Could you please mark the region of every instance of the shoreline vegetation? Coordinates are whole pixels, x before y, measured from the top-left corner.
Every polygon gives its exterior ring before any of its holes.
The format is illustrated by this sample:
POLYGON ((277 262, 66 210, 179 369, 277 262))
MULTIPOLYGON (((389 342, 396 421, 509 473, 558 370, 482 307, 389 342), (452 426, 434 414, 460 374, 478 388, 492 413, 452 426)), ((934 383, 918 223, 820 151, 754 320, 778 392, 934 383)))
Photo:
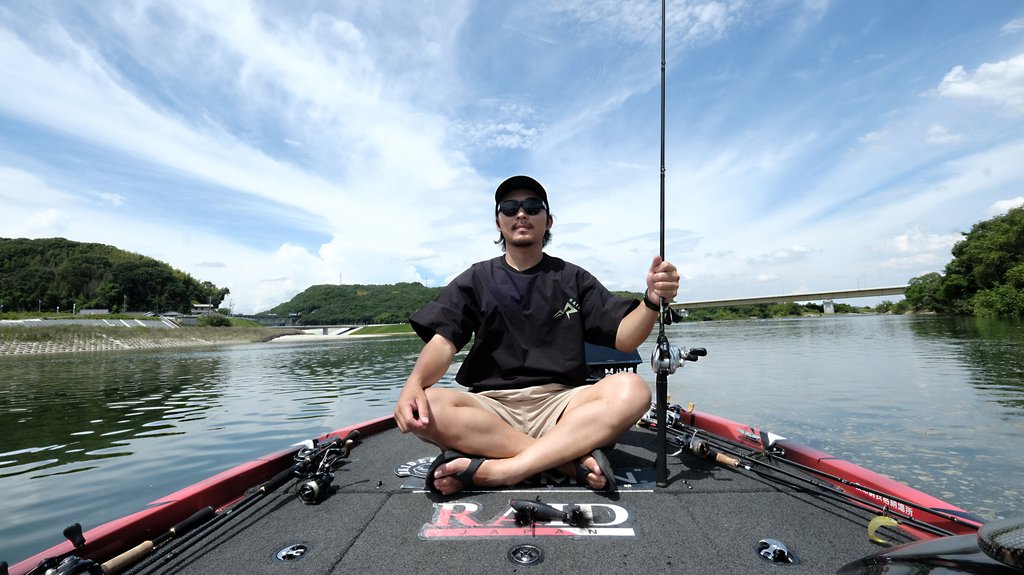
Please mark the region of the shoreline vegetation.
POLYGON ((76 353, 206 347, 211 346, 256 343, 275 341, 283 342, 335 340, 348 337, 366 337, 413 333, 410 327, 401 325, 367 326, 357 328, 343 335, 329 336, 310 335, 299 329, 288 329, 246 326, 218 327, 182 327, 175 329, 162 329, 138 327, 108 327, 56 325, 34 327, 12 326, 0 326, 0 356, 76 353))
MULTIPOLYGON (((65 323, 39 326, 0 325, 0 357, 33 355, 186 348, 191 348, 271 342, 290 343, 335 341, 346 338, 380 337, 415 334, 410 325, 405 323, 360 326, 339 335, 322 335, 306 331, 300 326, 289 328, 272 328, 257 325, 253 322, 243 321, 230 326, 212 327, 187 326, 174 329, 163 329, 140 327, 106 327, 91 325, 76 326, 65 323)), ((751 316, 737 319, 758 320, 763 318, 751 316)), ((818 314, 803 314, 803 317, 823 317, 818 314)), ((865 310, 853 314, 879 313, 865 310)))

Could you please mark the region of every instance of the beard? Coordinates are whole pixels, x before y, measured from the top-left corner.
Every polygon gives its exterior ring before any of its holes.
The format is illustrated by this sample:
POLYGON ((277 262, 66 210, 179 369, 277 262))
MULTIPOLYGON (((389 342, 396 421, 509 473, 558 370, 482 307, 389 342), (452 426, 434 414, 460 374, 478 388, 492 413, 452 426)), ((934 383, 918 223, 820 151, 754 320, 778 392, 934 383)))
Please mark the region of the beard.
POLYGON ((525 237, 519 236, 506 241, 509 245, 522 248, 523 247, 529 247, 535 245, 539 241, 532 237, 525 237))

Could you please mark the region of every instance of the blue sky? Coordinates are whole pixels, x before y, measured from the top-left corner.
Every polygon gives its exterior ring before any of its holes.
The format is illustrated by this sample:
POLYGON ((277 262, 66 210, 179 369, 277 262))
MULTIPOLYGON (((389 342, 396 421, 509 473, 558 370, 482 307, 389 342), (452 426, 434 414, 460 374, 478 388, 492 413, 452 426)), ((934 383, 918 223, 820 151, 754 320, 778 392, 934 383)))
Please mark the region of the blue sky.
MULTIPOLYGON (((243 314, 268 309, 314 284, 419 282, 441 286, 474 262, 497 255, 491 190, 509 174, 531 174, 547 186, 555 222, 549 253, 585 266, 612 289, 640 290, 659 235, 660 1, 385 2, 69 1, 0 3, 0 237, 56 237, 109 244, 153 257, 232 291, 227 302, 243 314)), ((944 268, 954 242, 975 223, 1024 203, 1024 5, 1017 1, 668 1, 667 257, 684 271, 680 301, 903 284, 912 277, 944 268)))

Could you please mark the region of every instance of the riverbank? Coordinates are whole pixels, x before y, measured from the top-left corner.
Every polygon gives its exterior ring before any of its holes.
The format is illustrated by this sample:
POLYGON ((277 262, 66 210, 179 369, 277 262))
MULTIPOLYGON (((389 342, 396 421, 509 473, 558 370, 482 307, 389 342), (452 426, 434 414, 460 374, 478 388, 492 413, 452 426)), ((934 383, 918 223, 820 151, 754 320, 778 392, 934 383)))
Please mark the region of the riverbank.
POLYGON ((257 327, 184 327, 176 329, 154 329, 119 327, 93 327, 56 326, 52 327, 0 327, 0 356, 94 352, 193 347, 264 342, 282 336, 298 333, 298 330, 286 330, 257 327))

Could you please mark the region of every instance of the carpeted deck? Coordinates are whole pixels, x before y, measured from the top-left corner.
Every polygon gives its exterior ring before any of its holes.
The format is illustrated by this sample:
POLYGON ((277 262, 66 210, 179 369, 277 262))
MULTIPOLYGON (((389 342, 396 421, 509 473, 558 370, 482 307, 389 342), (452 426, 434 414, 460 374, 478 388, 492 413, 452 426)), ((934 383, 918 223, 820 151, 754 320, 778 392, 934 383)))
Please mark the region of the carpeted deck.
POLYGON ((571 485, 536 485, 494 492, 469 492, 441 501, 410 485, 422 486, 422 479, 396 476, 395 467, 436 455, 435 448, 392 430, 364 439, 336 475, 334 492, 319 505, 303 505, 292 486, 286 486, 231 521, 200 546, 165 564, 162 572, 191 575, 218 573, 260 574, 447 573, 719 573, 813 574, 832 573, 845 563, 878 550, 865 536, 869 516, 792 489, 772 484, 745 471, 720 468, 693 457, 670 458, 670 487, 660 489, 652 485, 655 435, 642 429, 630 432, 609 456, 621 483, 635 478, 639 484, 621 486, 617 496, 608 497, 571 485), (539 499, 545 503, 588 505, 594 518, 588 528, 575 533, 538 523, 534 529, 516 527, 509 512, 509 498, 539 499), (781 540, 798 557, 797 565, 774 565, 760 558, 756 548, 763 537, 781 540), (507 555, 520 543, 538 548, 542 560, 532 565, 514 564, 507 555), (277 551, 296 544, 307 547, 300 559, 277 560, 277 551))

